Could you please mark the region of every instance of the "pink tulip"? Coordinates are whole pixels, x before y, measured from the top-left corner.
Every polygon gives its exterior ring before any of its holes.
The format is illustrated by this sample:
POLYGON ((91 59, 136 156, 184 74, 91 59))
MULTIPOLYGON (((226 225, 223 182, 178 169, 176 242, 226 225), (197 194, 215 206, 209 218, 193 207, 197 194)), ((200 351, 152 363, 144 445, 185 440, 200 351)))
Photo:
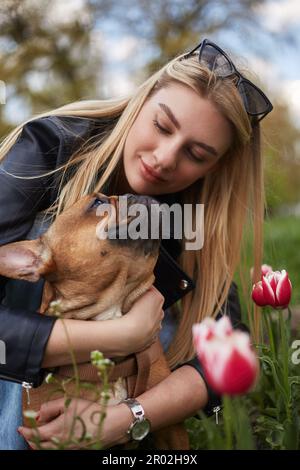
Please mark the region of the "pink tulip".
POLYGON ((290 302, 292 290, 292 285, 288 277, 288 273, 284 270, 281 271, 269 272, 266 275, 262 276, 262 280, 254 284, 252 291, 252 298, 255 303, 260 306, 264 306, 268 305, 275 308, 286 308, 290 302))
POLYGON ((258 361, 256 356, 250 345, 250 338, 248 334, 244 332, 233 330, 230 320, 227 316, 223 316, 218 322, 210 318, 206 318, 199 324, 193 325, 193 338, 194 344, 199 360, 203 367, 205 376, 208 383, 218 394, 236 395, 246 393, 254 384, 258 374, 258 361))
MULTIPOLYGON (((270 265, 264 264, 261 267, 261 277, 271 272, 273 272, 273 268, 270 265)), ((253 276, 254 274, 254 269, 255 268, 251 267, 250 272, 250 276, 253 282, 254 282, 253 276)))
POLYGON ((273 269, 270 265, 264 264, 261 267, 262 276, 263 275, 265 275, 273 271, 273 269))

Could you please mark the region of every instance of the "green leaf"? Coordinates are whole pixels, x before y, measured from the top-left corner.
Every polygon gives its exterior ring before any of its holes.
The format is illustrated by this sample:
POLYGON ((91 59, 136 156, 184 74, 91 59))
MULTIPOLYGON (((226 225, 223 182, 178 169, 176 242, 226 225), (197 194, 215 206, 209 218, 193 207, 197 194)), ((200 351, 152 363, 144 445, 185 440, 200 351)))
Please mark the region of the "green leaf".
POLYGON ((288 450, 297 450, 298 448, 299 436, 299 426, 297 422, 291 422, 287 420, 284 423, 284 431, 283 444, 285 449, 288 450))

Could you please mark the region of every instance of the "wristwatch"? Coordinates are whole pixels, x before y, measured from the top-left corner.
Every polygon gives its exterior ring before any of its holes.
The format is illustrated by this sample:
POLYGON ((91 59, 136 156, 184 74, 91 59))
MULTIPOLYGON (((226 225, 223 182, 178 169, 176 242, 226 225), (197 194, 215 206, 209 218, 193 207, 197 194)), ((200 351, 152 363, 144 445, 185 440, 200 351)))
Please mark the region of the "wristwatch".
POLYGON ((149 420, 145 417, 145 413, 143 408, 141 404, 137 400, 132 398, 123 399, 122 403, 125 403, 130 409, 135 419, 127 431, 133 441, 141 441, 147 436, 150 431, 151 426, 149 420))

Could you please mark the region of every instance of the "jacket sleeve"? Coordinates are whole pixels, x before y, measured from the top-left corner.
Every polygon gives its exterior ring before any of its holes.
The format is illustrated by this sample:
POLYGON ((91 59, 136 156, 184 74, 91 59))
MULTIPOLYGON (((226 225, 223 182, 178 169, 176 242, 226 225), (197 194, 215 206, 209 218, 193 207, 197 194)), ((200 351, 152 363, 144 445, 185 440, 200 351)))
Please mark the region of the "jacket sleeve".
MULTIPOLYGON (((65 138, 50 118, 40 118, 26 124, 16 142, 4 158, 0 165, 0 245, 6 244, 24 239, 29 231, 38 212, 50 206, 49 177, 41 177, 33 179, 14 178, 10 173, 20 177, 38 175, 55 168, 58 163, 63 163, 66 143, 65 138)), ((0 378, 21 382, 30 382, 34 387, 40 384, 43 374, 40 370, 44 352, 55 318, 48 317, 26 309, 15 309, 3 304, 7 280, 4 276, 0 276, 0 339, 4 342, 6 354, 5 364, 0 364, 0 378)))
MULTIPOLYGON (((242 330, 243 331, 249 332, 248 328, 241 322, 241 309, 238 292, 237 285, 233 282, 230 288, 227 300, 218 314, 216 319, 220 319, 223 314, 228 315, 232 323, 233 328, 242 330)), ((199 373, 202 377, 206 385, 208 393, 208 402, 203 410, 205 414, 209 416, 213 414, 218 406, 219 408, 222 402, 221 397, 214 392, 209 385, 206 380, 201 362, 199 360, 196 356, 193 359, 181 365, 189 365, 195 368, 199 373)))

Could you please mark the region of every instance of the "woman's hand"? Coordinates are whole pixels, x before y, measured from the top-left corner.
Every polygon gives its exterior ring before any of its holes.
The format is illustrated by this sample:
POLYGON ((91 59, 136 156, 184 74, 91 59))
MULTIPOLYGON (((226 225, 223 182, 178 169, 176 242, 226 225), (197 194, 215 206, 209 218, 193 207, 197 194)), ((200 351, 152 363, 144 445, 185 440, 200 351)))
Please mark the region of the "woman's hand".
POLYGON ((120 339, 123 343, 124 355, 126 355, 143 350, 151 345, 156 340, 159 333, 164 315, 162 307, 164 302, 164 297, 153 285, 152 287, 136 301, 126 315, 118 319, 119 323, 118 326, 121 337, 120 339))
POLYGON ((65 400, 62 398, 47 402, 41 406, 37 422, 38 428, 20 427, 17 429, 24 438, 33 449, 56 449, 59 447, 52 441, 53 437, 61 442, 65 442, 68 449, 77 449, 87 447, 88 444, 71 442, 70 437, 74 442, 74 439, 79 440, 82 435, 83 428, 81 423, 84 422, 86 434, 90 435, 93 442, 101 442, 102 449, 116 445, 125 443, 130 439, 126 433, 132 421, 132 416, 128 407, 123 404, 106 407, 106 417, 102 425, 100 436, 98 422, 99 424, 101 408, 99 404, 83 399, 73 399, 67 409, 64 405, 65 400), (70 431, 74 424, 72 436, 70 436, 70 431), (38 445, 34 442, 38 435, 38 445), (82 418, 74 421, 76 416, 82 418))
POLYGON ((70 343, 66 335, 66 329, 73 348, 74 354, 78 363, 90 361, 90 353, 94 350, 101 350, 106 357, 123 357, 129 354, 140 351, 146 348, 154 342, 159 332, 164 314, 162 309, 164 298, 153 285, 149 290, 138 299, 127 314, 121 317, 113 320, 95 321, 87 321, 71 319, 65 319, 63 323, 60 318, 56 321, 52 330, 47 344, 42 367, 47 368, 70 364, 71 360, 70 351, 70 343))

